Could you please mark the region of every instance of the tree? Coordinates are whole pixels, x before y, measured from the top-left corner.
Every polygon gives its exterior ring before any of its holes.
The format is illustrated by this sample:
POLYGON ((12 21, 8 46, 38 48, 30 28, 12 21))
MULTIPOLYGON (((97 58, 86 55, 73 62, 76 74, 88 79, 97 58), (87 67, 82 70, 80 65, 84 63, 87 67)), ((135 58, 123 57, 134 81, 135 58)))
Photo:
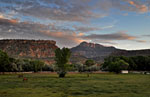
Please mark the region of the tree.
POLYGON ((54 72, 54 65, 53 64, 49 65, 45 64, 42 69, 42 71, 49 71, 54 72))
POLYGON ((85 71, 88 71, 87 75, 89 78, 89 71, 90 73, 92 69, 91 68, 94 64, 95 66, 95 64, 94 60, 89 59, 87 60, 86 60, 84 65, 85 65, 87 70, 85 71))
POLYGON ((22 66, 23 71, 33 71, 33 66, 31 64, 31 60, 27 59, 22 59, 24 60, 18 60, 17 64, 19 65, 23 65, 22 66))
POLYGON ((124 61, 125 60, 120 60, 115 62, 110 62, 112 63, 108 65, 108 70, 111 72, 120 73, 122 69, 123 70, 127 70, 129 65, 129 64, 124 61))
POLYGON ((6 72, 10 70, 11 68, 9 57, 5 51, 4 53, 1 49, 0 52, 0 72, 6 72))
POLYGON ((113 56, 106 58, 104 63, 102 65, 102 69, 108 71, 118 73, 122 72, 120 71, 122 70, 127 70, 129 65, 129 64, 122 59, 121 60, 121 56, 120 58, 118 57, 111 57, 113 56))
POLYGON ((57 48, 55 51, 55 58, 56 64, 55 65, 57 66, 58 70, 59 77, 65 77, 66 72, 67 73, 69 65, 68 63, 71 55, 71 53, 70 49, 66 48, 61 48, 63 49, 57 48))
POLYGON ((85 65, 89 67, 95 64, 94 60, 90 59, 89 59, 85 61, 85 65))
POLYGON ((44 62, 38 60, 34 60, 29 63, 33 66, 33 71, 35 72, 42 71, 42 67, 44 66, 44 62))

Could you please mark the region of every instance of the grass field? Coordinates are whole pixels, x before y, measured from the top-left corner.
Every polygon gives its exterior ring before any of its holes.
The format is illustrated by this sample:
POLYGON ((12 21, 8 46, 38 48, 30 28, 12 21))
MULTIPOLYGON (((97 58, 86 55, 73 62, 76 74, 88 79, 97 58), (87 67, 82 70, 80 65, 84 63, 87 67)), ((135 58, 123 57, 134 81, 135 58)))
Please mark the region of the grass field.
POLYGON ((60 78, 55 74, 29 74, 23 75, 28 78, 28 82, 23 82, 22 79, 13 74, 14 75, 0 75, 0 97, 150 97, 150 75, 132 74, 121 75, 111 74, 91 74, 89 78, 84 74, 68 74, 66 78, 60 78))

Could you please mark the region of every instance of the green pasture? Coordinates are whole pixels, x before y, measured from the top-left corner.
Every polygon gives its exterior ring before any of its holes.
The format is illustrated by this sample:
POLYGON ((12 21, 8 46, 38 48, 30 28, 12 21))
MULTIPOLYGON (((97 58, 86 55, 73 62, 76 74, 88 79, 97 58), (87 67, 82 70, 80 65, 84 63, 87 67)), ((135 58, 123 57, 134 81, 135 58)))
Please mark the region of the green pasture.
POLYGON ((0 75, 0 97, 150 97, 150 75, 134 74, 91 74, 88 78, 86 74, 67 74, 66 78, 58 78, 58 74, 25 74, 24 77, 28 78, 28 81, 24 82, 23 83, 23 78, 18 78, 18 75, 13 74, 11 75, 0 75))

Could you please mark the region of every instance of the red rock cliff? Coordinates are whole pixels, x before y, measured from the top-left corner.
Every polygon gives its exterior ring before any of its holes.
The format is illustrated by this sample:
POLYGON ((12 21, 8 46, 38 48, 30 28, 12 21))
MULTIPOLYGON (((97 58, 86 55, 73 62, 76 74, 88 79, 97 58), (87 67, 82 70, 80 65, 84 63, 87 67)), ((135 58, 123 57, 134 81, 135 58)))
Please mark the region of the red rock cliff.
POLYGON ((16 40, 13 39, 9 40, 0 40, 0 49, 1 49, 6 52, 7 52, 9 56, 17 58, 24 58, 39 59, 44 61, 49 64, 53 63, 54 61, 55 52, 54 52, 56 48, 59 48, 56 46, 56 42, 51 40, 16 40))

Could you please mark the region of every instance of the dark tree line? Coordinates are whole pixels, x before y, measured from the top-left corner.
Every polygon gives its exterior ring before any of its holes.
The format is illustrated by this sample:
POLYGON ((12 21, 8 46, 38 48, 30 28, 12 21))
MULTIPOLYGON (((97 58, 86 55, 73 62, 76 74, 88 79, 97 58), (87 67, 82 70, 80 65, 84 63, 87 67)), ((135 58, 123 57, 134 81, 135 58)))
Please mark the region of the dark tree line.
POLYGON ((55 55, 55 59, 56 63, 54 64, 48 65, 43 62, 39 60, 23 59, 16 59, 8 56, 6 52, 2 52, 4 51, 0 50, 0 72, 25 72, 32 71, 36 72, 41 71, 57 71, 59 75, 59 76, 64 77, 68 70, 69 71, 74 71, 85 72, 98 71, 100 68, 96 65, 94 61, 90 59, 85 61, 85 63, 84 64, 80 63, 82 64, 73 64, 69 63, 69 61, 71 54, 70 50, 68 48, 64 48, 62 49, 58 48, 57 50, 56 48, 55 55))
POLYGON ((122 70, 129 70, 133 71, 131 70, 142 71, 150 71, 150 56, 135 56, 131 57, 119 56, 109 56, 111 57, 106 58, 103 64, 102 63, 102 68, 103 70, 112 71, 117 73, 121 71, 122 70))
POLYGON ((1 49, 0 52, 0 72, 19 72, 28 71, 32 71, 37 72, 42 70, 43 67, 44 69, 44 62, 40 61, 41 60, 36 60, 22 59, 17 59, 9 57, 5 51, 4 53, 1 49))

